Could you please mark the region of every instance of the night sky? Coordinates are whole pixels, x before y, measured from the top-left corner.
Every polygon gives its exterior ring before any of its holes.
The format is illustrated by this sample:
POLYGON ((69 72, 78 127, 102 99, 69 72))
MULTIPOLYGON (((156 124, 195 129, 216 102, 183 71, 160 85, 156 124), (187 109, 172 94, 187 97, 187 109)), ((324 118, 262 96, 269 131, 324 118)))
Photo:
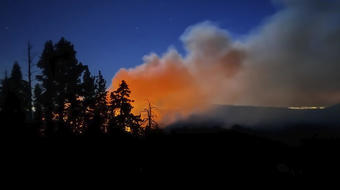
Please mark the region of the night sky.
POLYGON ((186 54, 179 37, 188 26, 208 20, 218 24, 222 28, 226 28, 234 38, 247 34, 264 22, 266 17, 274 14, 280 7, 268 0, 242 0, 228 1, 214 0, 171 0, 167 1, 139 0, 110 1, 105 0, 0 0, 0 78, 4 76, 5 69, 9 72, 15 59, 22 66, 23 72, 26 72, 26 47, 28 39, 33 46, 34 63, 37 63, 45 41, 50 40, 56 42, 63 36, 75 45, 79 61, 90 66, 91 72, 96 73, 100 68, 109 85, 114 74, 122 67, 127 68, 133 67, 142 63, 142 57, 151 52, 161 54, 167 50, 170 46, 174 46, 182 54, 186 54))

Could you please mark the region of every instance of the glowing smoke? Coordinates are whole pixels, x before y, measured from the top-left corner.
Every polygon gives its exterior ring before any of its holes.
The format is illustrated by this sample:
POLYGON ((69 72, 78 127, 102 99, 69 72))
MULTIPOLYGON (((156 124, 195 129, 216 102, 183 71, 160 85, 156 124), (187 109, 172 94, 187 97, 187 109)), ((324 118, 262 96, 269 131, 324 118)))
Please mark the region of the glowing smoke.
POLYGON ((134 68, 120 70, 113 79, 113 88, 117 87, 120 80, 126 80, 132 91, 132 98, 136 100, 135 109, 137 113, 143 110, 146 98, 158 106, 163 121, 168 122, 185 115, 208 108, 212 104, 236 104, 281 106, 316 105, 329 105, 340 101, 340 4, 333 1, 284 1, 285 8, 274 15, 265 23, 242 40, 233 40, 226 30, 219 28, 217 24, 208 21, 188 27, 180 38, 186 48, 187 52, 185 56, 180 55, 174 48, 170 48, 164 55, 160 56, 153 53, 144 57, 144 63, 134 68))

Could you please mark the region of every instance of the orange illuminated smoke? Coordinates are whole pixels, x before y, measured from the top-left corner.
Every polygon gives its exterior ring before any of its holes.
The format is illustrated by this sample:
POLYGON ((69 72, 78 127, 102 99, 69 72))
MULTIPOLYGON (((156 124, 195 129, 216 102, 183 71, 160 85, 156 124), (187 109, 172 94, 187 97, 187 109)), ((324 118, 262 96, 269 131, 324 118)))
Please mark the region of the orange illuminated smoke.
POLYGON ((157 111, 159 116, 157 120, 162 123, 169 123, 193 113, 204 110, 210 105, 221 99, 229 98, 230 99, 236 96, 225 96, 225 90, 237 87, 228 82, 239 72, 244 55, 242 51, 230 41, 227 31, 220 29, 209 22, 205 22, 196 26, 189 27, 181 37, 187 51, 187 53, 184 58, 173 48, 171 48, 161 56, 152 53, 144 57, 144 63, 134 68, 128 69, 122 69, 114 76, 110 90, 116 89, 121 81, 125 80, 129 86, 131 91, 131 98, 135 100, 133 111, 137 114, 144 110, 147 104, 147 99, 154 106, 158 107, 157 111))
POLYGON ((131 93, 131 98, 135 100, 133 104, 135 114, 139 114, 145 109, 147 101, 150 101, 153 105, 157 107, 157 115, 156 119, 158 122, 169 123, 175 120, 186 116, 196 110, 198 111, 206 106, 206 99, 204 94, 200 89, 199 85, 193 79, 187 68, 180 64, 168 61, 164 63, 147 63, 131 70, 122 69, 117 73, 112 82, 113 86, 113 90, 117 88, 121 80, 125 80, 129 86, 131 93))

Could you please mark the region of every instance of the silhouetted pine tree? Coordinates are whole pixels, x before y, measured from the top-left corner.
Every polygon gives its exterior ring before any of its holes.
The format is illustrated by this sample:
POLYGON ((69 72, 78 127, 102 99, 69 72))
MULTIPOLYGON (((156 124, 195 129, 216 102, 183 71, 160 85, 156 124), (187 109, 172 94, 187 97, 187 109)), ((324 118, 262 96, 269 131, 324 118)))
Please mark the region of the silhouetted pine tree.
POLYGON ((67 134, 71 127, 74 132, 78 132, 81 125, 82 127, 81 112, 82 109, 81 102, 82 87, 80 78, 84 70, 84 66, 76 60, 76 51, 71 43, 63 38, 56 44, 54 46, 51 40, 45 43, 45 47, 38 63, 38 67, 42 70, 42 75, 37 76, 37 78, 42 84, 43 92, 41 96, 42 110, 44 119, 48 122, 52 120, 59 121, 58 128, 52 130, 53 132, 57 131, 62 134, 67 134), (68 128, 64 128, 65 125, 68 128))
POLYGON ((91 136, 99 136, 103 134, 106 130, 107 124, 107 109, 108 111, 106 99, 107 94, 106 87, 106 82, 102 75, 100 71, 99 72, 97 78, 96 76, 95 85, 95 96, 94 105, 93 116, 93 120, 91 124, 88 129, 88 135, 91 136))
POLYGON ((28 82, 24 80, 23 81, 21 69, 18 63, 19 62, 15 62, 12 69, 10 78, 9 79, 9 90, 15 94, 19 100, 21 105, 20 108, 23 113, 24 111, 26 115, 29 110, 29 89, 28 82))
POLYGON ((56 63, 54 59, 54 49, 53 42, 48 40, 45 44, 44 49, 41 56, 39 62, 38 60, 37 66, 41 69, 42 75, 38 75, 36 76, 37 80, 41 82, 41 86, 43 90, 43 92, 41 95, 40 100, 43 116, 42 116, 46 122, 46 123, 50 123, 52 121, 53 113, 54 111, 55 113, 56 105, 56 101, 55 97, 57 93, 56 88, 57 84, 55 80, 56 76, 56 63))
POLYGON ((5 78, 2 82, 1 97, 2 103, 1 110, 3 119, 2 122, 7 127, 7 131, 6 135, 13 135, 15 136, 23 134, 26 132, 25 123, 24 125, 26 115, 28 114, 29 108, 29 90, 27 81, 24 81, 22 78, 21 68, 17 62, 15 62, 12 69, 10 77, 5 76, 5 78))
POLYGON ((132 134, 137 136, 142 134, 142 131, 140 123, 142 122, 141 116, 139 115, 135 115, 131 112, 133 107, 131 103, 135 101, 130 99, 130 94, 131 92, 127 84, 123 79, 117 90, 113 91, 110 95, 110 103, 109 108, 111 116, 113 120, 110 123, 110 128, 115 128, 119 130, 120 131, 128 131, 130 130, 132 134))
POLYGON ((96 94, 95 89, 96 91, 95 81, 95 77, 93 76, 91 76, 91 74, 87 66, 85 66, 85 71, 83 76, 82 91, 83 89, 82 96, 82 108, 83 106, 82 112, 83 124, 83 128, 86 130, 92 124, 94 116, 95 102, 96 94))

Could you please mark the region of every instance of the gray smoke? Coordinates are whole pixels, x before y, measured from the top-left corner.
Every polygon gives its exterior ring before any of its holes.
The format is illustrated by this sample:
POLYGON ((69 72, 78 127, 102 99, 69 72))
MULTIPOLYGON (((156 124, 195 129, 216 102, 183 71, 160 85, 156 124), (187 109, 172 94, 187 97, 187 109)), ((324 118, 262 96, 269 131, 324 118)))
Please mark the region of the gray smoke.
MULTIPOLYGON (((271 106, 327 106, 340 102, 340 3, 332 0, 304 0, 300 1, 276 1, 284 6, 274 15, 267 19, 258 27, 241 39, 232 39, 227 30, 221 28, 213 22, 207 21, 188 27, 180 38, 187 51, 185 56, 181 55, 173 48, 161 56, 153 53, 144 57, 144 63, 134 68, 120 70, 113 79, 113 86, 117 85, 121 79, 126 80, 134 93, 133 98, 141 105, 135 105, 135 109, 143 109, 143 101, 147 98, 163 110, 161 114, 163 119, 176 115, 179 111, 186 115, 193 113, 198 108, 206 108, 213 104, 227 104, 271 106)), ((167 120, 176 120, 177 116, 172 118, 167 120)))
POLYGON ((331 1, 316 1, 285 1, 285 8, 267 20, 267 22, 248 37, 244 44, 244 46, 247 56, 245 63, 245 70, 241 73, 240 80, 244 81, 244 94, 250 95, 242 98, 245 103, 253 103, 263 105, 328 105, 340 102, 340 6, 339 2, 331 1))
MULTIPOLYGON (((215 83, 218 85, 203 85, 203 87, 214 88, 214 92, 219 95, 215 97, 215 103, 253 105, 287 106, 312 105, 330 105, 340 102, 340 2, 326 1, 310 0, 312 1, 283 1, 284 8, 268 19, 264 23, 241 41, 233 41, 229 36, 227 31, 219 28, 211 22, 205 22, 188 28, 182 39, 188 50, 189 54, 186 60, 191 65, 201 65, 194 67, 200 69, 206 74, 211 78, 205 77, 198 79, 203 83, 215 83), (212 72, 207 74, 209 67, 212 72)), ((194 71, 199 73, 198 77, 205 76, 199 71, 194 71)))

